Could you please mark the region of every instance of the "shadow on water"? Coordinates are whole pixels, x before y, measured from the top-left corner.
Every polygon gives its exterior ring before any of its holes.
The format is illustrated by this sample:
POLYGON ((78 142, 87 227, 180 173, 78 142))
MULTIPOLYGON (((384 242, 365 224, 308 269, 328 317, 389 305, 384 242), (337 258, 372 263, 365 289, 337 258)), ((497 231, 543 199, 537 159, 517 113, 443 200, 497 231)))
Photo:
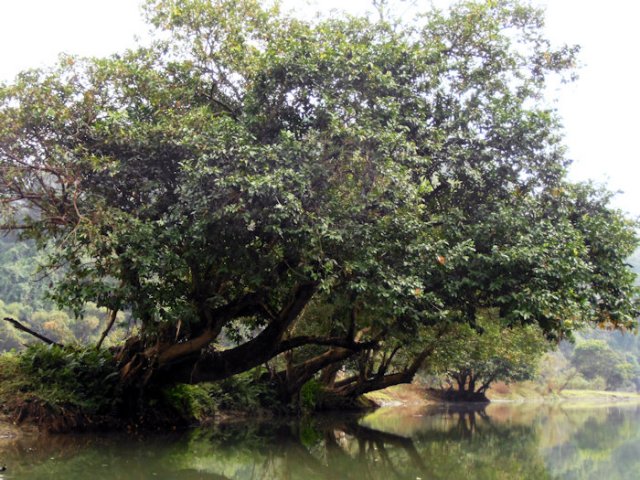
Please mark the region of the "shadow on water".
POLYGON ((0 445, 0 462, 9 465, 0 478, 128 479, 164 478, 169 479, 443 479, 473 478, 484 479, 580 479, 584 478, 635 479, 640 468, 640 408, 636 406, 600 408, 566 408, 560 405, 500 405, 442 406, 417 409, 381 409, 364 417, 349 415, 315 417, 311 419, 227 424, 167 435, 74 435, 27 438, 0 445))

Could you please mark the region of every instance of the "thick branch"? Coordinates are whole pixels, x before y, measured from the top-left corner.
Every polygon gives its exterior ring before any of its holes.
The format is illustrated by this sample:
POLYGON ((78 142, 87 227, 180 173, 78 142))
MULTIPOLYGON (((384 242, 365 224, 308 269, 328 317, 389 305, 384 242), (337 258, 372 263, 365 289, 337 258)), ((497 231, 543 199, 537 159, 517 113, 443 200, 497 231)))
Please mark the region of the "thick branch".
POLYGON ((334 390, 335 394, 347 396, 357 397, 366 393, 383 389, 395 385, 405 383, 411 383, 415 375, 426 359, 435 349, 435 342, 422 351, 407 368, 400 372, 384 375, 376 375, 372 377, 349 382, 334 390))
POLYGON ((289 397, 298 392, 303 385, 307 382, 318 372, 331 365, 339 365, 347 359, 351 357, 360 351, 372 348, 377 344, 377 340, 359 343, 348 341, 345 348, 331 348, 323 353, 291 367, 286 371, 279 372, 275 375, 283 385, 283 390, 289 397))
POLYGON ((353 375, 355 376, 348 377, 341 380, 337 381, 334 383, 334 387, 339 388, 353 383, 359 380, 360 376, 358 375, 353 375))
MULTIPOLYGON (((193 383, 220 380, 263 364, 280 352, 279 348, 283 336, 289 327, 295 322, 313 296, 317 287, 317 283, 308 283, 298 287, 290 302, 279 313, 276 319, 271 322, 261 333, 251 340, 234 348, 222 351, 209 350, 201 354, 194 354, 197 349, 191 348, 193 355, 187 359, 183 357, 176 359, 180 363, 171 365, 168 358, 159 365, 166 367, 163 373, 164 378, 187 383, 193 383)), ((173 347, 177 348, 180 344, 173 347)))
POLYGON ((297 393, 302 387, 306 383, 318 372, 328 366, 341 363, 356 353, 355 350, 340 348, 335 349, 331 348, 325 352, 302 363, 294 366, 287 372, 279 372, 277 376, 283 384, 283 392, 290 397, 297 393))
POLYGON ((406 383, 411 383, 416 373, 406 370, 401 372, 381 376, 377 376, 369 379, 363 380, 349 384, 334 390, 335 393, 342 396, 354 397, 354 398, 369 392, 385 389, 385 388, 396 385, 406 383))
POLYGON ((325 337, 299 336, 281 342, 278 349, 280 353, 299 347, 307 345, 315 345, 337 347, 358 351, 374 347, 377 343, 377 340, 360 343, 349 338, 339 337, 325 337))
MULTIPOLYGON (((158 356, 158 364, 161 366, 199 352, 210 344, 217 336, 216 331, 212 329, 207 329, 200 335, 188 341, 175 344, 161 351, 158 356)), ((152 354, 151 349, 146 354, 152 354)))
POLYGON ((486 391, 495 380, 497 376, 498 375, 494 374, 489 377, 486 381, 484 381, 480 388, 475 392, 477 393, 482 393, 486 392, 486 391))
MULTIPOLYGON (((165 349, 160 348, 160 352, 158 356, 158 364, 161 366, 173 362, 178 361, 182 358, 190 356, 199 352, 216 339, 225 324, 231 319, 239 316, 248 315, 263 308, 259 300, 259 296, 255 293, 251 293, 246 295, 234 302, 209 312, 208 313, 211 318, 216 320, 197 336, 187 341, 180 343, 171 345, 165 349)), ((151 356, 153 353, 153 349, 146 352, 151 356)))

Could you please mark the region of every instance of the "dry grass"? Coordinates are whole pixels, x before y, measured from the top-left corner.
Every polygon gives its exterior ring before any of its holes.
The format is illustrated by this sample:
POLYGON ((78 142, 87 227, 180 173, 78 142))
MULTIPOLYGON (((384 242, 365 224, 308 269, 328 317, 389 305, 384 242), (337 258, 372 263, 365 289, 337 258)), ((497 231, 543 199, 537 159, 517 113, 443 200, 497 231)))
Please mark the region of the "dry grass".
POLYGON ((365 396, 380 406, 391 406, 408 405, 415 406, 426 405, 434 403, 427 398, 426 388, 422 386, 414 384, 404 384, 390 387, 386 389, 369 393, 365 396))

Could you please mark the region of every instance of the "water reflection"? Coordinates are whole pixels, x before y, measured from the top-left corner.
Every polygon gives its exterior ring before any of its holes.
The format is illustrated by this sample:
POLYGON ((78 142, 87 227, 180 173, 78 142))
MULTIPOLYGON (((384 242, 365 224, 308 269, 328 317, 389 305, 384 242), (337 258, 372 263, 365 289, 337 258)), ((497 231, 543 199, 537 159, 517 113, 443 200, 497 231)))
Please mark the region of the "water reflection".
POLYGON ((366 416, 317 417, 311 420, 230 424, 169 435, 125 436, 121 435, 40 437, 0 443, 0 461, 10 467, 0 478, 131 479, 165 478, 172 479, 419 479, 588 479, 606 476, 607 480, 637 478, 640 470, 640 409, 637 405, 591 408, 562 405, 503 405, 476 408, 383 409, 366 416))

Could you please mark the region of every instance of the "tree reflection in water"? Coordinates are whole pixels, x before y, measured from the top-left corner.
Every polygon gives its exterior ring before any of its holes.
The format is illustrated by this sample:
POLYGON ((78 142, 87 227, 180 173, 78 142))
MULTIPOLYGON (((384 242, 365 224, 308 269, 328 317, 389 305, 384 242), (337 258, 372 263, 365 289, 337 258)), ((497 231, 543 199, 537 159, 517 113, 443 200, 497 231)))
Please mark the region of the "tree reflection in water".
POLYGON ((636 479, 635 472, 640 471, 640 411, 639 407, 575 408, 559 406, 526 406, 491 405, 475 409, 449 406, 408 410, 380 410, 366 416, 317 417, 310 419, 235 423, 197 429, 179 434, 130 436, 116 435, 94 435, 29 438, 0 446, 0 460, 10 467, 4 478, 64 478, 70 480, 90 477, 95 480, 166 478, 174 479, 270 479, 374 479, 523 479, 581 478, 636 479))

